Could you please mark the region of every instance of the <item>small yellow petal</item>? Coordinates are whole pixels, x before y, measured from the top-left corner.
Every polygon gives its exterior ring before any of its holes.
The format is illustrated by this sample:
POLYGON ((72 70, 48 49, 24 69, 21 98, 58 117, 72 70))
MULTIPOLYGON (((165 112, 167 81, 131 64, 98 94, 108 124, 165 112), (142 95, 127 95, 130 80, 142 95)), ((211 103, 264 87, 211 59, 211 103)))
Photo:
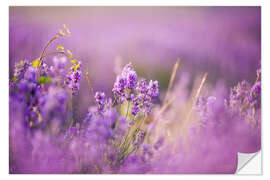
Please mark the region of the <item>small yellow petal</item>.
POLYGON ((76 64, 79 62, 75 59, 73 59, 72 58, 71 63, 76 64))
POLYGON ((74 68, 72 69, 77 70, 79 68, 80 64, 78 64, 72 67, 74 68))
POLYGON ((64 28, 67 34, 67 36, 70 36, 71 32, 70 31, 66 25, 67 24, 63 24, 63 28, 64 28))
POLYGON ((61 52, 65 52, 64 49, 65 48, 61 45, 58 45, 56 49, 57 51, 60 50, 61 52))
POLYGON ((66 35, 62 29, 61 30, 60 28, 59 33, 61 36, 65 36, 66 35))
POLYGON ((40 66, 41 65, 41 61, 38 59, 37 59, 32 62, 32 66, 36 68, 40 66))
POLYGON ((70 50, 67 50, 68 55, 69 53, 69 58, 72 58, 73 56, 73 55, 70 50))

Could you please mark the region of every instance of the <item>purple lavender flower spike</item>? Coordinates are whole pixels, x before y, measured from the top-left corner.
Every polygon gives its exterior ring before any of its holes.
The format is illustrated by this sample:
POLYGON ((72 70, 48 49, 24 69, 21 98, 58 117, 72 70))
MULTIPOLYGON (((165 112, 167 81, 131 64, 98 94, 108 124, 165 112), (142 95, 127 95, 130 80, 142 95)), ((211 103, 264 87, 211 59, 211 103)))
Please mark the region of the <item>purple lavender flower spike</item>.
POLYGON ((125 96, 124 92, 125 90, 126 83, 126 79, 120 76, 117 76, 116 82, 114 83, 113 90, 112 89, 113 93, 117 99, 119 104, 123 103, 125 96))
POLYGON ((129 89, 133 89, 135 87, 137 79, 137 75, 135 71, 130 71, 127 76, 127 88, 129 89))
POLYGON ((145 135, 145 132, 141 130, 139 130, 136 135, 134 143, 135 148, 138 149, 141 144, 143 143, 145 135))
POLYGON ((98 112, 103 113, 105 112, 105 107, 106 103, 105 94, 104 92, 96 92, 95 97, 96 102, 98 105, 98 112))
POLYGON ((153 97, 157 97, 159 93, 158 86, 158 81, 154 81, 150 80, 148 87, 148 93, 147 94, 153 97))
POLYGON ((147 84, 146 80, 143 79, 139 81, 138 80, 136 89, 139 93, 144 94, 147 92, 147 84))
POLYGON ((131 109, 132 115, 135 116, 139 113, 140 110, 139 107, 135 106, 134 105, 131 109))
POLYGON ((132 108, 131 109, 132 115, 136 116, 137 114, 140 110, 140 99, 137 97, 133 99, 132 102, 132 108))
POLYGON ((15 64, 14 76, 17 80, 21 80, 24 76, 24 74, 28 68, 31 64, 27 61, 20 61, 20 62, 15 64))
POLYGON ((137 79, 137 74, 134 70, 131 64, 131 62, 124 67, 122 72, 121 75, 118 75, 114 84, 113 89, 112 91, 118 102, 118 103, 122 104, 123 103, 125 99, 129 101, 130 101, 132 97, 131 96, 128 91, 130 91, 134 89, 136 85, 137 79))
POLYGON ((81 63, 79 62, 76 68, 72 67, 70 72, 69 73, 66 78, 65 83, 72 91, 72 95, 74 95, 78 93, 79 89, 79 82, 81 78, 81 63))
POLYGON ((150 114, 152 113, 151 109, 152 103, 152 97, 154 97, 158 96, 159 91, 158 90, 158 83, 157 81, 153 81, 151 80, 148 85, 144 79, 138 81, 136 87, 137 95, 132 101, 132 105, 131 111, 134 116, 138 114, 141 110, 144 113, 150 114))
POLYGON ((37 83, 37 68, 35 68, 31 66, 26 70, 26 71, 24 75, 24 79, 28 81, 28 82, 37 83))
POLYGON ((255 83, 251 89, 251 92, 255 95, 260 95, 261 93, 261 82, 259 81, 255 83))

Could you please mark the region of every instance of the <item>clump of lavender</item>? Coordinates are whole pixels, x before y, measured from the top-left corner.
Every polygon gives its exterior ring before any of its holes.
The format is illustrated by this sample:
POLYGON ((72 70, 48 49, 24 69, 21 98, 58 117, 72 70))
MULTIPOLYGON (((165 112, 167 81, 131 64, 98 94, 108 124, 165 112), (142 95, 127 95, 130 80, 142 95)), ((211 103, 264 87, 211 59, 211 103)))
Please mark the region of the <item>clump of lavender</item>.
POLYGON ((137 75, 131 63, 128 63, 124 68, 121 74, 122 75, 118 75, 112 91, 116 98, 118 102, 118 103, 122 104, 125 100, 129 102, 129 103, 132 102, 131 112, 133 116, 136 116, 140 111, 144 114, 151 114, 152 98, 157 97, 159 93, 158 87, 158 83, 159 82, 150 80, 148 85, 147 83, 144 79, 137 81, 137 75))
MULTIPOLYGON (((82 173, 103 173, 120 172, 122 167, 128 162, 128 158, 134 156, 133 153, 138 152, 144 141, 145 131, 140 129, 143 124, 143 119, 138 119, 134 125, 135 129, 130 129, 129 123, 127 117, 121 117, 120 113, 113 107, 112 100, 106 97, 105 93, 100 91, 96 92, 95 97, 96 107, 90 107, 87 115, 85 119, 74 124, 73 123, 72 108, 69 107, 70 97, 78 94, 79 88, 79 82, 81 78, 81 63, 76 60, 71 60, 72 66, 65 76, 67 60, 60 52, 60 57, 54 57, 53 62, 53 66, 48 66, 45 61, 38 59, 27 65, 21 62, 19 67, 17 64, 16 79, 13 79, 14 84, 10 92, 10 98, 16 100, 22 107, 15 110, 27 116, 22 119, 13 119, 11 127, 11 132, 27 133, 22 139, 32 145, 33 149, 26 148, 21 154, 35 157, 35 160, 26 160, 18 156, 16 147, 23 149, 25 143, 16 143, 14 137, 19 135, 16 133, 12 137, 12 144, 11 149, 13 154, 18 160, 12 159, 11 172, 14 173, 24 172, 39 173, 53 172, 69 173, 73 172, 82 173), (56 165, 48 162, 54 160, 59 163, 56 165), (71 167, 65 165, 67 162, 75 165, 71 167), (42 165, 40 169, 36 168, 40 162, 42 165), (27 136, 28 132, 31 132, 32 136, 27 136), (16 131, 19 126, 22 131, 16 131), (68 89, 71 89, 70 96, 68 89), (53 154, 52 150, 58 153, 53 154), (40 151, 39 148, 45 148, 40 151), (66 152, 62 151, 66 148, 66 152)), ((131 64, 127 64, 124 68, 120 76, 118 77, 113 90, 116 100, 120 105, 125 101, 131 103, 135 102, 135 98, 141 99, 137 102, 143 105, 138 107, 139 111, 146 112, 142 109, 150 109, 151 98, 158 96, 158 86, 157 82, 150 81, 148 85, 144 87, 137 84, 137 75, 131 64)), ((150 156, 150 150, 144 147, 141 159, 144 155, 150 156)), ((130 108, 128 114, 135 113, 130 108)))
POLYGON ((14 77, 14 81, 19 80, 21 80, 24 76, 24 74, 30 65, 30 63, 26 61, 21 60, 20 62, 15 64, 14 77))
POLYGON ((42 118, 42 122, 47 124, 48 123, 52 121, 59 123, 57 124, 59 125, 64 123, 66 122, 62 122, 66 117, 66 105, 68 101, 67 93, 64 89, 57 87, 53 86, 49 87, 49 88, 47 93, 42 95, 39 100, 39 104, 40 114, 42 118))
MULTIPOLYGON (((113 100, 102 91, 97 91, 94 96, 95 105, 89 107, 88 112, 83 119, 75 116, 72 99, 76 97, 80 90, 79 85, 83 70, 81 62, 75 59, 70 51, 59 45, 56 52, 46 53, 47 44, 40 57, 32 62, 22 61, 15 65, 15 69, 10 90, 10 173, 134 173, 234 173, 237 165, 235 157, 238 151, 252 152, 260 148, 260 98, 261 88, 260 71, 257 72, 257 79, 251 87, 245 80, 232 89, 229 96, 221 90, 208 96, 203 94, 189 98, 196 101, 193 105, 187 96, 187 83, 180 83, 178 88, 172 94, 176 97, 181 97, 173 102, 165 101, 161 107, 157 106, 153 110, 153 99, 159 96, 158 81, 148 81, 139 77, 131 63, 127 64, 116 78, 112 91, 114 96, 113 100), (47 63, 49 54, 55 54, 52 66, 47 63), (70 60, 71 67, 66 69, 70 60), (185 133, 188 129, 193 129, 189 133, 185 133), (154 127, 154 131, 149 127, 154 127), (199 159, 201 163, 197 163, 199 159)), ((50 42, 59 37, 71 35, 66 25, 54 36, 50 42)))
POLYGON ((254 122, 256 126, 259 124, 258 119, 261 119, 257 117, 260 116, 260 110, 261 82, 260 78, 261 79, 260 75, 261 71, 257 69, 257 76, 256 80, 252 86, 247 82, 243 81, 236 86, 231 89, 230 96, 228 101, 226 101, 226 104, 231 111, 237 113, 238 113, 248 121, 254 124, 254 122))
MULTIPOLYGON (((31 66, 24 66, 24 70, 21 71, 25 73, 22 73, 20 78, 16 79, 15 83, 11 89, 10 94, 13 100, 16 101, 20 102, 25 104, 24 108, 25 112, 25 115, 24 122, 26 126, 31 126, 38 121, 39 117, 38 107, 37 106, 39 102, 39 97, 41 96, 41 92, 42 88, 39 83, 37 75, 38 72, 37 69, 31 66)), ((17 73, 16 70, 14 76, 18 74, 17 73)))

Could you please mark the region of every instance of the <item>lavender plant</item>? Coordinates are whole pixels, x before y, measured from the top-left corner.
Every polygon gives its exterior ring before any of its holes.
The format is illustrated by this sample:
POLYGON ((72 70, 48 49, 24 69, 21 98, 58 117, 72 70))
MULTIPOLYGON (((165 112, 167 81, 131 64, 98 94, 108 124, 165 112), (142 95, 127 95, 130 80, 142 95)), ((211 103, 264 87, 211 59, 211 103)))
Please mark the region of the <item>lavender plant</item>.
MULTIPOLYGON (((71 34, 65 24, 62 29, 46 44, 39 58, 31 62, 27 61, 21 61, 15 65, 14 74, 10 82, 10 169, 10 173, 134 173, 233 173, 235 169, 235 154, 239 151, 253 151, 260 148, 260 96, 261 90, 260 71, 258 71, 256 81, 252 87, 245 80, 232 89, 229 96, 224 101, 225 94, 220 92, 208 97, 200 93, 207 76, 205 76, 195 96, 188 97, 187 88, 187 80, 182 81, 171 91, 172 85, 179 63, 172 74, 167 94, 162 104, 154 106, 153 100, 159 96, 159 90, 158 81, 148 80, 139 77, 131 63, 125 65, 122 71, 117 77, 112 89, 113 98, 101 91, 95 92, 94 97, 95 105, 89 107, 82 120, 75 116, 72 99, 76 98, 80 90, 80 81, 83 75, 82 63, 74 58, 70 50, 65 49, 62 45, 58 45, 55 52, 46 53, 47 47, 56 39, 60 37, 67 37, 71 34), (52 55, 52 63, 48 63, 52 55), (242 138, 236 139, 237 134, 242 138), (198 159, 203 163, 197 163, 198 159)), ((92 92, 93 88, 87 76, 92 92)))

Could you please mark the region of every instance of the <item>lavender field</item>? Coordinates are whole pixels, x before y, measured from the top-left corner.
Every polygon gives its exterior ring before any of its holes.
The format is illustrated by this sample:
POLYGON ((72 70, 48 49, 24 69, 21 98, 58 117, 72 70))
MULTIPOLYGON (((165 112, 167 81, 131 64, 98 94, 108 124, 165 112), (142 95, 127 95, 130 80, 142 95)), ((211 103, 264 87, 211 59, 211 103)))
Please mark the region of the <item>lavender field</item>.
POLYGON ((237 169, 237 153, 253 153, 261 150, 261 7, 10 7, 9 12, 9 174, 234 174, 237 169))

